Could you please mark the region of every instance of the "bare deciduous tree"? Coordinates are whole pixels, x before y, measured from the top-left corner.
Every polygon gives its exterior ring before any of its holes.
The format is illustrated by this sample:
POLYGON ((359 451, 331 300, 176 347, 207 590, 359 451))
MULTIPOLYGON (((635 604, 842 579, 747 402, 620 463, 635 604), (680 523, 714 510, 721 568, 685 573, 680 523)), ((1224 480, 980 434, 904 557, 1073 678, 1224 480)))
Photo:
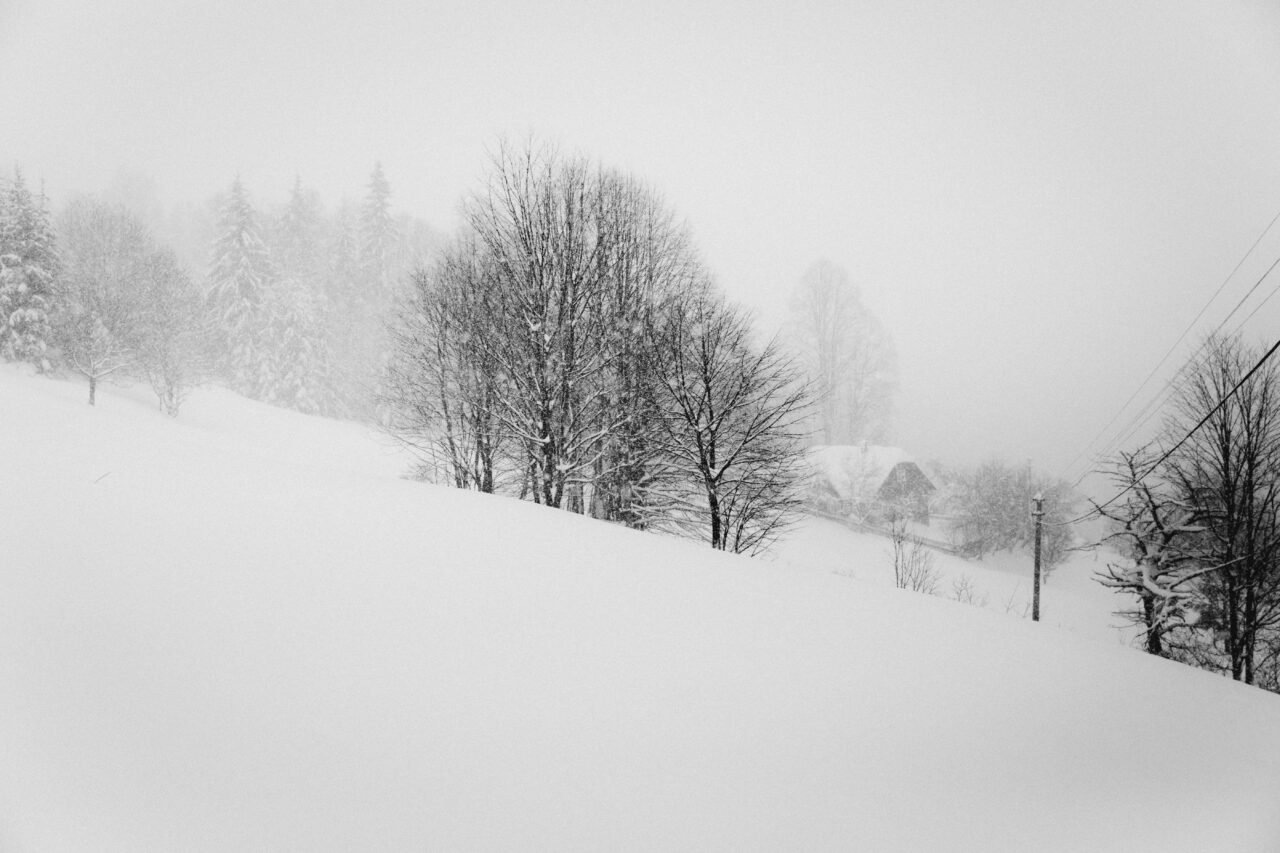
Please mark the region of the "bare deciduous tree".
POLYGON ((506 391, 505 382, 483 338, 489 333, 491 298, 486 259, 474 239, 460 238, 443 252, 432 268, 413 275, 413 292, 402 309, 393 333, 394 354, 387 385, 392 416, 391 433, 420 455, 427 470, 456 487, 493 492, 497 486, 505 442, 496 417, 500 398, 506 391))
POLYGON ((714 547, 744 552, 763 549, 789 519, 803 471, 797 438, 806 396, 798 372, 776 344, 755 348, 746 316, 711 294, 685 232, 654 192, 632 179, 544 149, 503 146, 495 157, 489 182, 466 206, 466 228, 432 266, 415 277, 415 295, 402 306, 390 384, 396 417, 391 429, 456 486, 494 490, 502 479, 520 481, 519 496, 641 528, 655 525, 707 531, 714 547), (699 396, 712 408, 699 414, 699 396))
POLYGON ((57 298, 56 333, 65 363, 89 381, 89 404, 95 404, 97 383, 131 366, 136 349, 141 299, 138 286, 151 245, 144 227, 127 211, 85 198, 73 201, 58 219, 62 242, 64 270, 58 286, 57 298))
POLYGON ((158 250, 145 255, 138 272, 138 327, 136 337, 136 360, 158 398, 161 410, 175 417, 190 390, 211 377, 215 367, 215 334, 203 295, 169 250, 158 250))
POLYGON ((748 315, 726 302, 707 285, 699 292, 669 306, 647 357, 656 407, 662 412, 662 448, 692 488, 685 522, 701 530, 713 548, 752 554, 768 546, 792 520, 801 503, 803 471, 802 422, 807 412, 807 389, 796 366, 773 340, 761 348, 754 345, 748 315))
POLYGON ((1112 466, 1112 480, 1120 487, 1128 490, 1128 497, 1118 506, 1095 505, 1096 511, 1110 522, 1111 530, 1102 541, 1110 543, 1126 560, 1125 564, 1110 564, 1097 578, 1101 583, 1117 592, 1131 594, 1139 600, 1136 608, 1123 610, 1118 614, 1142 628, 1146 652, 1164 656, 1170 639, 1177 631, 1191 627, 1199 619, 1194 604, 1197 595, 1196 580, 1217 567, 1204 568, 1197 553, 1204 528, 1196 523, 1197 509, 1163 492, 1152 476, 1144 476, 1150 469, 1154 454, 1140 450, 1136 453, 1121 452, 1112 466))
POLYGON ((1221 567, 1204 577, 1201 587, 1205 602, 1202 625, 1225 670, 1238 680, 1254 683, 1260 651, 1280 640, 1280 426, 1280 376, 1269 363, 1245 379, 1261 352, 1235 338, 1210 338, 1203 349, 1204 356, 1185 372, 1174 399, 1175 412, 1167 425, 1171 438, 1185 435, 1204 418, 1208 418, 1169 459, 1162 476, 1175 488, 1180 500, 1199 509, 1195 521, 1204 528, 1199 555, 1204 564, 1221 567))
MULTIPOLYGON (((896 516, 892 522, 890 529, 891 550, 895 587, 931 595, 936 593, 940 580, 935 566, 933 553, 919 538, 911 535, 908 530, 908 524, 904 517, 896 516)), ((972 591, 969 589, 969 598, 972 599, 972 591)), ((958 589, 957 596, 961 595, 958 589)))
POLYGON ((819 261, 805 273, 792 297, 790 338, 812 383, 820 437, 825 444, 849 444, 864 441, 880 441, 886 436, 892 417, 892 399, 896 383, 896 354, 891 340, 879 322, 863 304, 846 271, 827 261, 819 261))
POLYGON ((493 412, 504 433, 523 450, 527 489, 537 503, 584 512, 583 488, 593 474, 600 441, 617 424, 609 408, 605 376, 609 356, 605 347, 604 282, 599 234, 592 216, 595 200, 592 170, 583 159, 559 159, 551 151, 502 147, 495 158, 489 185, 466 206, 466 218, 488 260, 492 311, 482 344, 510 385, 493 412))

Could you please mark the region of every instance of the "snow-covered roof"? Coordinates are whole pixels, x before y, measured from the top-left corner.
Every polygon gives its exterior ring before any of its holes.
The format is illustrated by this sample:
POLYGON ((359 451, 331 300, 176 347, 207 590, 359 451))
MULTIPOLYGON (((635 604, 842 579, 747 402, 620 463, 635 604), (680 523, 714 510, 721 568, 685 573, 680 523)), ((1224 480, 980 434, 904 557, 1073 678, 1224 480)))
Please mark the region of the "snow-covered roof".
POLYGON ((894 468, 901 463, 916 461, 904 450, 897 447, 873 445, 827 445, 809 449, 809 459, 820 480, 824 480, 839 499, 857 501, 874 499, 877 491, 894 468))

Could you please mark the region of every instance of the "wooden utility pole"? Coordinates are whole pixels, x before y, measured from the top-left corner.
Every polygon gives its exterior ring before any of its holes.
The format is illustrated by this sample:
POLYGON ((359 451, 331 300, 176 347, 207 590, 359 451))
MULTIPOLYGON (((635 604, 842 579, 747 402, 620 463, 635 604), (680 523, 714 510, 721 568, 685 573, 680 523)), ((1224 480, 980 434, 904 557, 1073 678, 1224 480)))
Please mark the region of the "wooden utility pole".
POLYGON ((1039 621, 1040 605, 1041 568, 1042 520, 1044 515, 1043 506, 1044 499, 1042 493, 1037 493, 1032 499, 1033 505, 1032 516, 1034 520, 1034 570, 1032 616, 1033 621, 1039 621))

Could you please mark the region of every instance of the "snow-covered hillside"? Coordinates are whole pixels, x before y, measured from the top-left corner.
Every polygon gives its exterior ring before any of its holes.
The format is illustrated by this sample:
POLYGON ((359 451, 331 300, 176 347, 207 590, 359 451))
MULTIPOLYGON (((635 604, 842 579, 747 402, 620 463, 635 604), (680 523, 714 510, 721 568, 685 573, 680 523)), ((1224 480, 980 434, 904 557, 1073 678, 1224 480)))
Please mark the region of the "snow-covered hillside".
MULTIPOLYGON (((1117 557, 1108 551, 1082 550, 1071 554, 1043 580, 1041 602, 1042 623, 1110 644, 1131 644, 1136 631, 1114 615, 1116 610, 1134 604, 1097 583, 1093 575, 1117 557)), ((884 536, 854 531, 834 520, 811 516, 775 547, 773 557, 801 570, 834 573, 865 583, 881 586, 893 586, 891 541, 884 536)), ((1002 614, 1030 618, 1032 593, 1032 556, 1025 552, 997 552, 977 561, 931 549, 932 566, 937 579, 936 595, 946 598, 961 598, 973 605, 1002 614)))
POLYGON ((364 429, 269 409, 216 390, 197 394, 176 422, 155 411, 143 391, 107 390, 90 410, 80 386, 34 378, 0 366, 0 520, 0 851, 461 850, 1277 851, 1280 840, 1280 698, 1138 653, 1116 642, 859 580, 873 569, 851 565, 852 579, 819 564, 840 532, 815 527, 774 561, 746 560, 510 500, 398 480, 404 460, 364 429))

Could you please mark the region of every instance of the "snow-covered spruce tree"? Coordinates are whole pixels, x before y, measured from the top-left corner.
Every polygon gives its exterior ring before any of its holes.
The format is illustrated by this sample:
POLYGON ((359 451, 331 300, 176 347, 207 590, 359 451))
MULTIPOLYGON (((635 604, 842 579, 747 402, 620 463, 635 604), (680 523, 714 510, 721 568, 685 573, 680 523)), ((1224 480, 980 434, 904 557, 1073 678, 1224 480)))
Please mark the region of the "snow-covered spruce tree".
POLYGON ((1199 619, 1197 580, 1218 567, 1202 565, 1201 556, 1205 529, 1194 520, 1202 514, 1200 509, 1173 496, 1151 468, 1156 455, 1146 449, 1135 453, 1121 452, 1110 466, 1112 482, 1118 487, 1129 491, 1120 505, 1095 505, 1095 509, 1111 526, 1104 540, 1122 556, 1124 562, 1110 564, 1096 577, 1106 588, 1137 598, 1136 606, 1117 613, 1142 629, 1146 652, 1162 656, 1195 640, 1188 631, 1199 619))
POLYGON ((325 290, 328 300, 337 312, 349 314, 358 297, 358 283, 360 279, 359 212, 355 205, 345 200, 335 211, 324 247, 324 270, 325 290))
POLYGON ((142 261, 137 282, 140 300, 136 353, 137 366, 146 377, 157 397, 160 407, 167 415, 176 416, 190 390, 210 378, 215 370, 216 327, 210 315, 202 292, 168 249, 151 251, 142 261))
POLYGON ((653 380, 650 389, 661 415, 663 450, 688 485, 685 515, 674 517, 707 540, 713 548, 748 553, 762 551, 796 518, 803 501, 804 441, 803 422, 808 412, 808 392, 799 369, 774 340, 761 347, 755 344, 748 314, 725 301, 708 282, 699 293, 690 294, 666 306, 646 354, 646 370, 653 380))
POLYGON ((295 409, 304 413, 331 416, 340 414, 345 410, 336 392, 328 342, 324 326, 326 311, 325 296, 296 279, 281 279, 269 290, 264 307, 263 353, 258 380, 262 400, 274 405, 295 409))
POLYGON ((206 288, 206 299, 218 327, 220 372, 237 392, 256 398, 262 396, 261 377, 267 354, 263 348, 267 320, 265 305, 274 274, 269 253, 260 233, 257 216, 238 177, 233 183, 219 219, 206 288))
POLYGON ((281 279, 291 279, 304 283, 309 289, 318 290, 324 286, 324 266, 323 247, 325 227, 323 207, 315 191, 303 186, 300 178, 296 178, 285 207, 272 223, 269 250, 275 268, 281 279))
POLYGON ((334 370, 332 381, 335 391, 346 412, 368 418, 373 409, 369 401, 371 384, 368 376, 362 375, 363 365, 357 355, 361 352, 363 320, 359 225, 359 208, 345 199, 336 209, 330 221, 323 247, 323 290, 325 301, 324 331, 334 370))
POLYGON ((97 383, 129 367, 135 359, 145 305, 141 283, 145 278, 145 263, 153 247, 143 226, 127 211, 89 199, 79 199, 68 205, 59 218, 59 231, 62 240, 64 269, 58 280, 56 296, 55 333, 66 366, 89 380, 89 404, 95 404, 97 383))
POLYGON ((384 377, 391 350, 388 328, 406 272, 394 263, 399 232, 390 207, 391 189, 379 163, 372 173, 362 205, 345 204, 337 210, 328 244, 326 287, 328 302, 328 333, 335 371, 334 382, 348 412, 371 421, 379 418, 380 384, 384 377))
POLYGON ((324 254, 325 221, 318 195, 296 180, 286 206, 272 224, 269 248, 276 277, 263 300, 262 356, 258 378, 261 400, 307 413, 331 416, 344 414, 332 352, 334 338, 329 327, 348 322, 349 318, 332 316, 324 254))
POLYGON ((59 270, 59 260, 46 198, 34 196, 26 186, 21 172, 15 169, 13 180, 0 183, 0 359, 29 362, 42 371, 51 370, 51 345, 53 332, 50 321, 55 280, 59 270))
POLYGON ((360 262, 366 285, 376 292, 384 292, 388 289, 391 257, 397 241, 396 225, 391 213, 390 203, 391 191, 379 161, 375 166, 370 178, 360 220, 360 262))

